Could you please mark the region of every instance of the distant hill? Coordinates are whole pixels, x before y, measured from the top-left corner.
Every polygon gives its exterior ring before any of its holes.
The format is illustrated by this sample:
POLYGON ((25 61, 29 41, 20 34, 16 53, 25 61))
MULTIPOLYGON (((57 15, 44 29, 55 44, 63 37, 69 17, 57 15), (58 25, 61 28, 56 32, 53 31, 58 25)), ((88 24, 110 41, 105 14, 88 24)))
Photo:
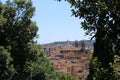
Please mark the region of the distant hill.
MULTIPOLYGON (((67 44, 75 46, 74 45, 75 41, 58 41, 56 42, 49 43, 45 44, 41 44, 44 46, 50 46, 51 45, 58 46, 69 45, 67 44)), ((80 40, 82 41, 78 41, 78 46, 80 47, 81 46, 81 42, 84 41, 85 42, 85 46, 88 47, 93 47, 93 43, 96 41, 93 40, 80 40)))

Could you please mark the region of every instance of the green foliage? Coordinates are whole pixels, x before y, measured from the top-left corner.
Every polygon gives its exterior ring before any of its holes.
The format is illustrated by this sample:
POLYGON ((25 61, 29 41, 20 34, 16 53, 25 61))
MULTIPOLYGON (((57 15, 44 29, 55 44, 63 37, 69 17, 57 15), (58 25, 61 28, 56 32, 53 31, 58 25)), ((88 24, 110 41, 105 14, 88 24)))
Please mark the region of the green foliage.
POLYGON ((112 0, 107 1, 97 0, 89 0, 91 1, 87 0, 69 0, 70 4, 71 4, 72 10, 73 15, 75 15, 75 17, 83 18, 85 20, 81 23, 82 25, 82 27, 85 31, 86 29, 87 34, 92 34, 96 36, 94 37, 99 37, 104 38, 109 37, 109 39, 113 39, 115 45, 117 39, 118 41, 119 39, 118 37, 120 36, 119 31, 119 24, 120 26, 119 21, 120 21, 119 18, 119 14, 120 16, 119 12, 120 10, 118 9, 120 2, 119 0, 114 1, 112 0))
POLYGON ((90 61, 92 59, 92 55, 94 54, 91 53, 86 53, 87 59, 90 61))
POLYGON ((56 76, 58 76, 53 80, 76 80, 78 79, 74 77, 69 75, 62 72, 56 72, 56 76))
POLYGON ((114 58, 114 62, 112 63, 110 63, 110 65, 113 70, 113 74, 111 80, 114 79, 115 80, 119 80, 120 78, 120 74, 119 76, 120 72, 120 57, 117 55, 115 55, 114 58))
POLYGON ((41 50, 39 56, 38 54, 39 57, 37 61, 36 61, 32 64, 32 68, 33 80, 52 80, 54 78, 53 73, 54 75, 54 71, 52 63, 48 60, 44 52, 42 51, 41 50))
POLYGON ((12 59, 9 52, 5 49, 4 48, 3 46, 0 46, 0 80, 11 80, 11 79, 15 72, 12 64, 11 65, 12 59))
POLYGON ((119 73, 119 69, 120 67, 118 63, 119 60, 116 58, 115 57, 114 63, 109 63, 110 67, 111 68, 109 69, 110 68, 103 68, 105 67, 101 66, 101 62, 99 62, 97 58, 93 58, 91 61, 90 66, 91 70, 90 68, 91 72, 90 70, 90 75, 89 75, 87 80, 114 80, 112 79, 117 80, 119 80, 120 76, 119 73), (112 73, 110 72, 110 69, 112 70, 114 72, 112 73))
POLYGON ((56 72, 53 67, 53 65, 47 57, 43 51, 40 51, 39 57, 37 61, 35 61, 32 65, 32 72, 33 76, 32 79, 35 80, 77 80, 77 79, 67 74, 59 72, 56 72))
POLYGON ((39 51, 36 50, 34 44, 34 38, 36 37, 38 28, 36 24, 30 19, 33 17, 35 9, 32 5, 32 4, 31 0, 7 0, 5 4, 4 4, 0 2, 0 46, 4 47, 2 48, 1 49, 1 53, 0 53, 2 57, 0 57, 1 64, 0 62, 0 64, 2 68, 0 68, 3 73, 0 74, 0 79, 3 80, 31 80, 32 76, 31 75, 32 73, 31 66, 34 61, 36 61, 36 59, 38 55, 39 51))
POLYGON ((0 80, 60 80, 63 78, 66 80, 73 80, 72 77, 68 76, 69 75, 60 74, 54 71, 53 65, 52 64, 47 58, 45 54, 45 53, 40 50, 40 46, 35 44, 34 38, 35 39, 36 37, 38 28, 35 22, 34 22, 30 19, 33 17, 35 9, 32 5, 32 4, 31 0, 7 0, 5 4, 4 5, 1 1, 0 4, 0 80), (66 77, 67 75, 67 79, 66 77))
MULTIPOLYGON (((83 29, 86 30, 86 34, 92 36, 92 38, 95 38, 94 50, 93 57, 97 57, 99 63, 100 62, 101 67, 95 66, 103 73, 99 75, 103 75, 102 76, 98 76, 97 80, 112 80, 107 76, 111 76, 111 74, 114 74, 114 70, 112 66, 111 68, 110 62, 112 64, 114 64, 114 55, 120 55, 120 12, 119 14, 120 10, 120 1, 118 0, 67 0, 71 5, 72 14, 76 17, 82 18, 84 20, 81 24, 83 29), (102 74, 106 74, 107 75, 104 75, 102 74)), ((95 67, 90 66, 90 75, 94 74, 94 76, 100 72, 98 70, 97 73, 96 73, 94 69, 91 69, 95 67), (94 72, 91 72, 92 71, 94 72)), ((117 80, 115 79, 117 78, 113 77, 114 80, 117 80)), ((90 80, 94 80, 92 79, 90 78, 90 80)), ((58 0, 60 1, 62 0, 58 0)))
POLYGON ((101 61, 100 63, 97 58, 93 58, 95 59, 92 59, 90 65, 90 71, 91 69, 90 74, 88 77, 88 80, 99 80, 103 79, 104 80, 109 80, 107 79, 108 75, 108 70, 103 68, 101 65, 101 61))

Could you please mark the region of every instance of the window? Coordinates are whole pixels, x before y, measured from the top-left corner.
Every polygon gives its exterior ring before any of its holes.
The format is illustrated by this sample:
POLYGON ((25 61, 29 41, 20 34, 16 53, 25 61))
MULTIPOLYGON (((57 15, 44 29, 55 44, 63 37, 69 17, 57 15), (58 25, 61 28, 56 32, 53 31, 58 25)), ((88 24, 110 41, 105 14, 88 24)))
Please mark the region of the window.
POLYGON ((67 67, 67 72, 70 72, 70 67, 67 67))

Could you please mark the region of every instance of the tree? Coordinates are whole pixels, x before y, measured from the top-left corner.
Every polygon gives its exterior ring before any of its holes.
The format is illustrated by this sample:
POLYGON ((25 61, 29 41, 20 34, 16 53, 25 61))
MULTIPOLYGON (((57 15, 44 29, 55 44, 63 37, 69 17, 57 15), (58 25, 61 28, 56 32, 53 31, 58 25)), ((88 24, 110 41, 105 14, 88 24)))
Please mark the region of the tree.
MULTIPOLYGON (((94 51, 93 58, 97 57, 98 62, 100 62, 101 67, 97 67, 99 68, 103 68, 106 72, 104 72, 108 75, 99 76, 99 79, 107 80, 111 80, 110 79, 114 72, 113 68, 110 65, 110 63, 114 64, 114 56, 116 55, 120 55, 120 9, 119 11, 120 5, 119 7, 120 1, 118 0, 85 0, 67 0, 71 5, 72 10, 72 14, 76 17, 78 17, 84 19, 84 20, 81 24, 83 29, 86 30, 86 34, 91 35, 92 35, 92 39, 94 37, 96 42, 94 44, 94 51), (108 76, 110 77, 107 77, 108 76)), ((90 66, 90 73, 88 77, 89 80, 93 80, 94 77, 94 80, 96 80, 98 79, 95 79, 95 75, 91 75, 95 73, 92 68, 94 68, 90 66)), ((113 78, 114 80, 116 79, 114 78, 113 78)), ((57 0, 59 1, 61 0, 57 0)))
MULTIPOLYGON (((55 74, 58 72, 55 72, 53 66, 45 56, 43 52, 40 50, 40 46, 36 44, 35 43, 34 39, 36 38, 38 28, 36 24, 30 19, 33 17, 35 9, 32 5, 32 4, 31 0, 7 0, 5 4, 4 5, 1 1, 0 4, 0 79, 3 80, 53 80, 57 79, 56 80, 60 79, 58 74, 55 74)), ((64 77, 63 74, 62 76, 64 77)))
POLYGON ((14 70, 12 63, 11 65, 12 59, 9 52, 6 50, 5 50, 3 46, 0 46, 0 79, 3 80, 11 80, 11 79, 15 72, 14 71, 14 70))
POLYGON ((34 47, 36 50, 37 48, 37 50, 39 53, 39 57, 32 65, 32 71, 33 77, 32 75, 32 80, 78 80, 76 78, 64 73, 55 71, 54 66, 53 65, 47 57, 48 56, 44 53, 46 52, 41 51, 39 47, 38 49, 36 45, 36 48, 34 47))
POLYGON ((75 40, 74 45, 76 47, 78 47, 78 42, 79 41, 75 40))
POLYGON ((38 48, 40 54, 39 55, 38 61, 37 59, 32 65, 32 72, 33 76, 32 79, 35 80, 56 80, 53 78, 57 77, 55 76, 54 75, 55 72, 52 64, 49 60, 48 58, 47 60, 47 57, 43 51, 40 51, 40 48, 38 48))
POLYGON ((81 51, 84 52, 85 52, 85 41, 83 39, 81 42, 81 51))
MULTIPOLYGON (((12 77, 7 79, 1 79, 4 80, 31 80, 32 77, 31 74, 32 73, 31 66, 34 61, 36 61, 38 52, 35 51, 31 49, 31 46, 34 46, 34 39, 36 36, 38 28, 35 23, 30 19, 33 17, 35 9, 32 5, 32 4, 31 0, 7 0, 5 4, 4 5, 1 1, 0 4, 0 46, 4 48, 1 49, 2 52, 1 53, 9 54, 11 55, 4 57, 7 59, 2 59, 2 57, 0 57, 1 62, 2 62, 4 61, 2 60, 6 60, 8 61, 4 63, 7 65, 4 65, 1 63, 0 64, 1 65, 4 67, 8 66, 13 65, 14 73, 15 74, 11 73, 12 77), (7 51, 9 52, 4 52, 4 50, 7 51), (10 65, 7 64, 11 63, 10 64, 10 65), (10 58, 12 59, 9 59, 10 58)), ((7 72, 9 72, 9 69, 12 69, 10 68, 6 70, 5 68, 2 69, 7 72)), ((4 73, 2 74, 0 74, 0 76, 4 74, 4 73)), ((8 73, 6 76, 3 77, 7 77, 8 73)))

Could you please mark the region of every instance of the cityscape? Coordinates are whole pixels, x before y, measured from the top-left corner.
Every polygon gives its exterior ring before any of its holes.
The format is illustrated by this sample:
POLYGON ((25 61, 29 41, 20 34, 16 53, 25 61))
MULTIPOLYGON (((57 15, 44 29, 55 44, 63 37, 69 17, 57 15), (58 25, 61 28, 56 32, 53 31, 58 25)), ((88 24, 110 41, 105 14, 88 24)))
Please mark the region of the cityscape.
POLYGON ((120 0, 0 0, 0 80, 120 80, 120 0))
POLYGON ((77 41, 72 41, 72 42, 70 41, 58 42, 46 44, 42 45, 42 49, 44 50, 47 55, 48 59, 50 59, 50 60, 53 64, 54 65, 54 69, 58 72, 62 72, 70 75, 82 80, 86 80, 87 77, 89 73, 89 67, 90 59, 92 58, 93 50, 93 43, 94 41, 84 41, 86 40, 79 41, 75 40, 77 41), (90 42, 88 43, 86 42, 90 42), (87 45, 89 44, 89 46, 87 45))

